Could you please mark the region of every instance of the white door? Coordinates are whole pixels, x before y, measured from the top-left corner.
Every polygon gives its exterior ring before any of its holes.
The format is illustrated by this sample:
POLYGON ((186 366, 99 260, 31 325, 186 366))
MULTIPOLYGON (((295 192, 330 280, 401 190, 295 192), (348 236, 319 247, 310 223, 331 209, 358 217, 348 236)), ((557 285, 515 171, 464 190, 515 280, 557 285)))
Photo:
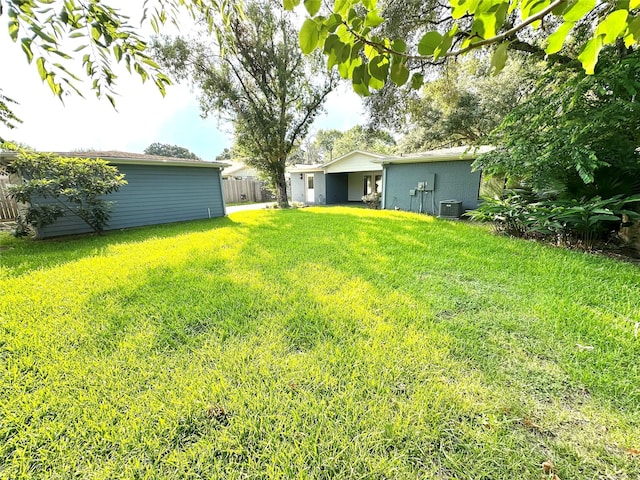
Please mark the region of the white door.
POLYGON ((306 202, 309 203, 315 203, 314 186, 314 174, 306 174, 306 202))

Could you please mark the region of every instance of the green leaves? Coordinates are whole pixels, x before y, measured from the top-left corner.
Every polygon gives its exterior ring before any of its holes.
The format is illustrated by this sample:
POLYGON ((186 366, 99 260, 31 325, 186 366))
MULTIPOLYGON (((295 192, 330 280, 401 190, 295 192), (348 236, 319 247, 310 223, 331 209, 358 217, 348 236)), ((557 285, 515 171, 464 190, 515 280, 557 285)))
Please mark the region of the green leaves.
MULTIPOLYGON (((17 155, 11 162, 8 169, 23 179, 22 183, 10 193, 19 201, 28 204, 27 211, 17 220, 21 231, 26 231, 26 226, 42 227, 53 223, 66 214, 74 215, 83 221, 96 232, 102 232, 109 222, 110 203, 101 197, 117 190, 127 183, 116 168, 99 159, 68 158, 46 153, 39 153, 13 148, 17 155), (59 206, 53 211, 46 202, 39 204, 41 198, 57 199, 65 208, 59 206)), ((37 64, 41 64, 39 57, 37 64)))
POLYGON ((588 13, 595 8, 596 4, 596 0, 570 0, 567 7, 562 15, 565 21, 570 22, 575 22, 582 19, 588 13))
POLYGON ((307 11, 310 16, 315 16, 318 12, 320 10, 321 4, 321 0, 304 0, 304 5, 307 11))
POLYGON ((433 54, 436 48, 442 43, 443 37, 440 33, 433 31, 428 32, 423 36, 418 45, 418 54, 428 56, 433 54))
MULTIPOLYGON (((377 38, 375 29, 384 23, 384 10, 378 10, 376 0, 334 0, 332 14, 327 18, 318 15, 319 7, 317 2, 305 1, 306 10, 316 23, 305 22, 300 33, 300 45, 306 53, 323 46, 323 36, 328 32, 337 34, 344 45, 367 44, 364 54, 369 60, 380 54, 390 58, 395 55, 406 59, 420 57, 425 60, 437 61, 446 56, 457 56, 476 48, 495 47, 491 70, 499 73, 506 61, 508 48, 502 43, 526 28, 539 26, 544 18, 554 18, 548 25, 559 25, 547 38, 545 53, 550 54, 558 53, 576 24, 588 15, 602 20, 593 26, 593 36, 587 36, 579 58, 587 72, 593 72, 602 45, 613 43, 619 38, 624 38, 625 45, 630 46, 640 41, 640 21, 629 11, 640 8, 640 0, 621 0, 613 12, 605 13, 604 8, 595 12, 598 0, 449 0, 450 9, 436 10, 430 21, 449 27, 423 33, 416 44, 407 46, 406 39, 377 38), (507 16, 516 10, 520 11, 520 24, 504 26, 507 16), (460 23, 455 20, 465 17, 465 21, 460 23), (504 35, 508 28, 509 36, 504 35)), ((400 63, 393 62, 387 80, 396 83, 406 83, 406 73, 400 63)), ((346 61, 335 48, 323 49, 328 58, 329 68, 346 61)), ((301 1, 283 0, 287 8, 294 8, 301 1)), ((380 73, 374 65, 375 79, 379 80, 380 73)), ((342 71, 350 70, 347 65, 342 71)))
POLYGON ((595 33, 595 36, 603 35, 603 44, 611 44, 626 30, 628 13, 626 10, 616 10, 608 15, 598 26, 595 33))
POLYGON ((286 11, 293 11, 296 6, 299 5, 300 1, 301 0, 283 0, 283 5, 286 11))
POLYGON ((304 54, 310 54, 318 45, 320 37, 320 31, 318 23, 312 19, 306 19, 303 24, 300 30, 299 35, 299 42, 301 49, 304 54))
POLYGON ((403 61, 400 61, 395 59, 392 63, 390 74, 390 79, 399 87, 403 85, 408 81, 410 73, 403 61))
POLYGON ((595 66, 598 60, 599 53, 602 48, 603 44, 603 36, 598 36, 589 40, 582 50, 578 58, 587 74, 594 74, 595 66))
POLYGON ((548 40, 548 44, 545 50, 546 54, 553 54, 558 52, 561 50, 565 40, 567 36, 572 29, 575 24, 574 22, 563 22, 554 33, 549 36, 548 40))
POLYGON ((504 67, 506 63, 507 59, 507 52, 510 42, 503 42, 497 46, 491 59, 490 67, 490 71, 493 75, 497 75, 504 67))

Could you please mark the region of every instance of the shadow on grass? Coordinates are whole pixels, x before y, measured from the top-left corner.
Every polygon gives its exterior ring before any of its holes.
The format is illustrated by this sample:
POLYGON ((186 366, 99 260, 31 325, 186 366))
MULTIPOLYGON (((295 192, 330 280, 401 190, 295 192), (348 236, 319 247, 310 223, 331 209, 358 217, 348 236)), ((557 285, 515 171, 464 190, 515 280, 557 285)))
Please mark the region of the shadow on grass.
POLYGON ((42 268, 51 268, 87 257, 103 255, 110 247, 143 242, 152 239, 161 239, 175 237, 233 226, 235 222, 227 216, 218 218, 132 228, 128 229, 107 231, 104 235, 81 235, 40 240, 5 238, 0 245, 4 245, 4 250, 0 248, 0 279, 14 277, 42 268))
MULTIPOLYGON (((108 393, 115 397, 128 387, 130 398, 137 401, 146 381, 157 381, 160 413, 169 395, 184 408, 195 408, 210 397, 222 399, 236 409, 225 438, 238 437, 245 457, 264 460, 272 450, 279 454, 306 441, 303 464, 315 470, 328 463, 338 474, 350 468, 370 477, 371 457, 395 462, 413 473, 394 478, 414 478, 436 465, 439 474, 469 478, 539 478, 541 462, 549 455, 561 460, 560 478, 594 478, 607 468, 632 472, 631 459, 615 452, 600 465, 597 452, 583 462, 582 452, 589 451, 588 434, 571 438, 565 431, 599 427, 596 422, 576 424, 575 387, 594 389, 593 415, 623 423, 631 421, 611 406, 633 404, 619 395, 637 386, 637 369, 612 379, 620 361, 629 362, 638 349, 597 317, 599 305, 615 308, 626 278, 639 278, 630 268, 494 236, 479 228, 407 214, 330 208, 238 214, 229 219, 147 228, 95 239, 78 239, 62 245, 68 249, 66 259, 56 257, 56 248, 42 249, 43 263, 51 266, 92 255, 107 254, 109 246, 139 243, 119 250, 122 272, 97 284, 82 300, 86 350, 115 360, 94 362, 102 377, 116 380, 108 393), (574 342, 620 340, 616 355, 575 356, 574 342), (546 419, 526 416, 546 413, 570 419, 561 432, 553 431, 546 419), (128 384, 115 374, 134 368, 147 373, 128 384), (567 285, 568 263, 583 273, 575 286, 567 285), (212 394, 219 376, 232 388, 212 394), (585 377, 591 370, 609 372, 605 379, 585 377), (570 407, 559 411, 553 404, 566 399, 570 407), (189 370, 195 364, 208 361, 202 369, 189 370), (183 390, 170 383, 181 378, 183 390), (619 280, 603 267, 618 271, 619 280), (225 232, 214 229, 234 225, 225 232)), ((173 451, 218 436, 196 416, 180 421, 168 441, 173 451)), ((44 312, 52 318, 66 311, 54 304, 44 312)), ((164 468, 157 450, 151 452, 158 468, 164 468)), ((38 316, 33 324, 48 329, 38 316)), ((606 441, 598 440, 598 448, 608 448, 606 441)))

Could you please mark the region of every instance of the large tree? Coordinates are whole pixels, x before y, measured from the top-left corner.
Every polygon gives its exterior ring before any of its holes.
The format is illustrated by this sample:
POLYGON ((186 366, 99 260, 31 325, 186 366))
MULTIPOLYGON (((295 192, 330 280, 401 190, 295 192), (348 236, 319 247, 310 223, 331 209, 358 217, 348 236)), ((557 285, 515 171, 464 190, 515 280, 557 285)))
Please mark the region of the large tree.
MULTIPOLYGON (((525 99, 532 90, 537 76, 543 70, 539 62, 530 62, 510 60, 501 75, 496 76, 488 75, 489 63, 477 58, 443 65, 441 75, 425 84, 418 95, 409 97, 406 101, 406 113, 402 121, 402 128, 406 133, 399 143, 399 149, 404 152, 413 152, 445 147, 467 145, 480 145, 488 143, 490 134, 502 121, 509 112, 525 99)), ((385 112, 379 104, 378 109, 371 112, 382 118, 386 117, 385 112)))
POLYGON ((298 47, 296 30, 289 15, 283 9, 279 0, 245 2, 244 14, 230 16, 228 30, 206 40, 164 39, 158 42, 156 48, 158 58, 178 79, 191 81, 200 90, 200 102, 203 115, 219 112, 232 122, 235 130, 235 150, 247 159, 248 164, 260 170, 274 187, 279 207, 288 207, 285 173, 287 158, 306 135, 315 117, 321 110, 327 96, 334 87, 335 77, 327 73, 319 55, 304 56, 298 47))
POLYGON ((144 151, 144 154, 178 158, 201 160, 199 157, 188 149, 180 146, 155 142, 148 146, 144 151))
MULTIPOLYGON (((116 1, 100 0, 67 0, 63 1, 43 0, 0 0, 0 16, 6 15, 8 19, 8 35, 25 54, 26 61, 35 65, 39 76, 55 95, 61 98, 68 93, 82 94, 81 78, 85 77, 89 82, 90 87, 98 97, 105 97, 114 105, 117 75, 113 63, 123 63, 129 72, 135 72, 144 81, 151 80, 163 94, 170 81, 149 55, 146 42, 140 25, 120 10, 116 1)), ((158 33, 166 22, 177 24, 179 16, 184 13, 203 20, 208 31, 222 31, 226 21, 219 21, 234 12, 241 11, 242 1, 231 2, 214 0, 144 0, 142 7, 142 24, 149 24, 158 33)), ((18 122, 10 97, 12 92, 3 92, 0 85, 0 122, 11 129, 18 122)))
POLYGON ((334 159, 355 150, 360 150, 369 151, 374 153, 387 154, 391 152, 396 143, 394 137, 386 131, 358 125, 342 133, 343 134, 333 142, 333 157, 334 159))

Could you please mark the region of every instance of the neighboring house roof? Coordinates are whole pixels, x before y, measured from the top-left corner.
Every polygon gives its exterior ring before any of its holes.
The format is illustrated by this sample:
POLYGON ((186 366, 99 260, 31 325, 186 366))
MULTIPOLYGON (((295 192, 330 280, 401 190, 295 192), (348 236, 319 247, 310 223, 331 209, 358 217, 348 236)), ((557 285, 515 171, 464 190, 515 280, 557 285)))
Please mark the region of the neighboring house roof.
POLYGON ((323 164, 297 164, 287 168, 287 173, 310 173, 323 172, 323 164))
POLYGON ((254 168, 247 165, 243 162, 231 162, 222 172, 222 177, 259 177, 258 171, 254 168))
MULTIPOLYGON (((88 151, 86 152, 51 152, 57 155, 65 157, 82 158, 99 158, 113 164, 152 165, 179 166, 185 166, 211 168, 222 168, 227 166, 227 163, 169 157, 151 155, 116 151, 88 151)), ((0 152, 0 160, 14 157, 16 152, 0 152)))
POLYGON ((449 148, 398 156, 387 157, 377 161, 382 164, 400 164, 437 162, 450 161, 473 160, 479 155, 493 150, 496 147, 488 146, 473 147, 465 146, 449 148))
POLYGON ((322 165, 323 169, 326 173, 338 173, 359 172, 377 170, 381 170, 382 166, 376 162, 386 158, 387 156, 375 153, 358 150, 355 150, 322 165))
POLYGON ((378 162, 387 157, 383 155, 359 150, 355 150, 323 164, 297 164, 287 169, 288 173, 314 173, 318 172, 333 173, 365 172, 382 170, 382 165, 378 162))

